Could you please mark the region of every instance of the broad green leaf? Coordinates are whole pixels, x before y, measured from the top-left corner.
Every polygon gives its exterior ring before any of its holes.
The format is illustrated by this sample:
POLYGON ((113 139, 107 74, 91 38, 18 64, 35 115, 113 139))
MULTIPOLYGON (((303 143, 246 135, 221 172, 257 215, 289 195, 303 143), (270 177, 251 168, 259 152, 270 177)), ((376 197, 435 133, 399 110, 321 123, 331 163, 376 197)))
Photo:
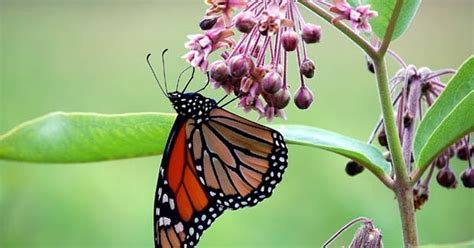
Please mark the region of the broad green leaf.
POLYGON ((111 115, 84 113, 67 113, 57 112, 23 123, 4 135, 0 136, 0 159, 50 163, 70 163, 87 162, 108 160, 157 155, 162 153, 170 130, 175 118, 173 114, 146 113, 111 115))
MULTIPOLYGON (((125 114, 117 115, 108 115, 88 113, 68 113, 56 112, 22 124, 0 137, 0 159, 34 162, 55 163, 74 163, 99 161, 156 155, 163 154, 165 143, 176 115, 172 114, 150 113, 125 114)), ((365 165, 375 173, 390 173, 390 166, 385 160, 382 152, 375 147, 339 134, 321 129, 304 126, 293 126, 275 126, 275 128, 282 132, 289 144, 296 144, 317 147, 343 155, 365 165)))
MULTIPOLYGON (((372 10, 378 11, 378 16, 370 21, 374 32, 380 39, 383 39, 387 27, 391 18, 393 10, 395 6, 396 0, 348 0, 348 3, 354 6, 358 6, 360 1, 361 5, 370 4, 372 10)), ((394 31, 392 38, 394 40, 401 36, 408 28, 414 18, 419 7, 421 3, 421 0, 404 0, 403 6, 394 31)))
POLYGON ((463 136, 470 132, 474 131, 474 56, 467 60, 453 77, 437 100, 428 111, 419 126, 414 141, 414 154, 419 168, 424 168, 440 153, 463 136))
POLYGON ((358 140, 336 133, 313 127, 294 125, 274 125, 272 127, 281 132, 288 144, 295 144, 316 147, 342 155, 360 163, 366 167, 374 173, 379 175, 384 174, 390 174, 391 169, 390 164, 386 161, 382 152, 374 146, 358 140))

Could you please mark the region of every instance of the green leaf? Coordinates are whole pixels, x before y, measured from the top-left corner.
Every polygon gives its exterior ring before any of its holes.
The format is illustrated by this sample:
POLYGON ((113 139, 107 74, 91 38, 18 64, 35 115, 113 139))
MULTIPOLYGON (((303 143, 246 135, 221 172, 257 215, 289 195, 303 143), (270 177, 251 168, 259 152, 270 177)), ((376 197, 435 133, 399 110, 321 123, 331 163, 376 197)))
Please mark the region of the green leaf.
POLYGON ((470 57, 461 67, 453 77, 437 100, 428 111, 419 126, 414 141, 414 154, 417 161, 417 166, 422 169, 426 168, 434 158, 449 146, 470 132, 474 131, 474 57, 470 57))
MULTIPOLYGON (((0 159, 34 162, 55 163, 74 163, 99 161, 157 155, 162 154, 173 122, 176 117, 174 114, 146 113, 110 115, 87 113, 69 113, 57 112, 27 122, 20 125, 4 135, 0 136, 0 159)), ((390 166, 385 160, 382 152, 374 146, 365 143, 336 133, 312 127, 291 125, 285 126, 273 126, 283 133, 288 143, 317 147, 343 155, 365 165, 375 173, 390 173, 390 166)))
MULTIPOLYGON (((383 39, 386 30, 390 20, 394 8, 397 0, 360 0, 361 5, 369 4, 371 5, 371 9, 378 12, 378 16, 375 18, 370 20, 370 23, 374 32, 378 37, 379 39, 383 39)), ((392 38, 394 40, 401 36, 408 28, 416 14, 417 11, 421 3, 421 0, 404 0, 404 1, 392 38)), ((348 3, 355 7, 359 5, 359 0, 348 0, 348 3)))
POLYGON ((57 112, 23 123, 4 135, 0 136, 0 159, 34 162, 55 163, 73 163, 99 161, 156 155, 162 154, 170 130, 176 115, 170 114, 146 113, 111 115, 84 113, 69 113, 57 112))
POLYGON ((295 144, 316 147, 342 155, 360 163, 377 175, 386 174, 390 174, 391 169, 390 164, 386 161, 382 152, 374 146, 358 140, 336 133, 313 127, 294 125, 274 125, 272 127, 281 132, 288 144, 295 144))

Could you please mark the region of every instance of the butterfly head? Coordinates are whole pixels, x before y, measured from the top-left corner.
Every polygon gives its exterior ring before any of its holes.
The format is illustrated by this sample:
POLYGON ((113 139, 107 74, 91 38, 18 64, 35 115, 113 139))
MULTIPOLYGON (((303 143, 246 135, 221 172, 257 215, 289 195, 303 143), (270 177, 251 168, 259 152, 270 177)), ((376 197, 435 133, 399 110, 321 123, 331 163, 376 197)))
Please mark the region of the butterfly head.
POLYGON ((217 103, 213 99, 207 98, 198 93, 190 92, 192 93, 183 93, 177 91, 168 93, 168 97, 177 113, 180 115, 193 118, 199 123, 209 115, 209 112, 217 106, 217 103))

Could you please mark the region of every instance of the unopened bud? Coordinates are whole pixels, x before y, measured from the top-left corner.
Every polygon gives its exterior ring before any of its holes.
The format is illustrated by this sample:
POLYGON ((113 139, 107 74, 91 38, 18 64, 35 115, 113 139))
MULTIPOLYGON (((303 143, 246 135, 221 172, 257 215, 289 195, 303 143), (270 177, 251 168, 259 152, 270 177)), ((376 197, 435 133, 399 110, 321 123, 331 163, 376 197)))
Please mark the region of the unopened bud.
POLYGON ((306 109, 310 107, 314 99, 314 97, 312 93, 306 86, 302 85, 297 91, 295 94, 294 102, 299 109, 306 109))
POLYGON ((290 92, 286 89, 281 89, 273 95, 272 103, 274 107, 278 109, 282 109, 286 107, 287 106, 289 102, 291 97, 290 92))
POLYGON ((450 166, 445 166, 438 172, 437 176, 437 180, 440 185, 446 188, 456 188, 457 184, 457 182, 456 177, 454 173, 449 167, 450 166))
POLYGON ((207 17, 200 21, 199 25, 202 31, 203 30, 208 30, 212 28, 213 28, 216 23, 218 18, 216 17, 207 17))
POLYGON ((471 149, 466 145, 462 145, 464 146, 459 146, 456 151, 456 155, 458 159, 466 161, 471 157, 471 149))
POLYGON ((306 59, 301 63, 300 68, 300 73, 303 75, 307 78, 312 78, 314 75, 315 69, 315 65, 313 61, 309 59, 306 59))
POLYGON ((282 44, 283 48, 287 51, 293 51, 297 48, 299 40, 298 34, 294 31, 290 30, 283 32, 282 37, 282 44))
POLYGON ((238 78, 241 78, 249 73, 252 68, 252 63, 251 59, 246 57, 242 55, 238 55, 236 56, 231 58, 229 62, 229 68, 231 76, 238 78))
POLYGON ((468 168, 462 172, 461 176, 461 180, 466 188, 474 188, 474 169, 472 168, 468 168))
POLYGON ((269 71, 264 77, 262 81, 262 86, 264 90, 268 93, 273 94, 280 90, 281 89, 283 85, 283 81, 282 78, 279 73, 278 73, 274 71, 269 71))
POLYGON ((250 33, 251 29, 252 30, 256 23, 256 19, 254 15, 251 11, 246 11, 236 16, 236 21, 235 26, 240 32, 245 33, 250 33))
POLYGON ((378 137, 378 141, 380 145, 388 148, 388 142, 386 134, 384 129, 382 129, 379 134, 378 137))
POLYGON ((312 43, 316 43, 320 41, 321 37, 321 27, 317 25, 311 24, 307 23, 309 24, 304 25, 301 32, 302 38, 305 42, 309 44, 312 43))
POLYGON ((354 176, 362 172, 363 172, 364 169, 365 168, 356 162, 354 161, 349 161, 346 165, 345 169, 346 173, 350 176, 354 176))
POLYGON ((371 73, 375 73, 375 69, 373 61, 366 55, 366 60, 367 68, 371 73))
POLYGON ((229 77, 229 70, 227 64, 223 61, 216 61, 211 65, 210 76, 211 78, 217 82, 225 82, 229 77))

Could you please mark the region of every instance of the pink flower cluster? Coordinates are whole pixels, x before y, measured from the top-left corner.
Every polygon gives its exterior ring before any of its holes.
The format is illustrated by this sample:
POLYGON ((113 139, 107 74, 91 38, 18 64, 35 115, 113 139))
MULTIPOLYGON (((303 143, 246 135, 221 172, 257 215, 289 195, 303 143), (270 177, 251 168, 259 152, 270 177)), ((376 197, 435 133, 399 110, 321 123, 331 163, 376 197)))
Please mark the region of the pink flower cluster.
POLYGON ((300 69, 299 74, 300 84, 294 94, 294 102, 299 109, 308 109, 314 100, 313 94, 304 81, 315 76, 315 63, 308 58, 306 48, 307 44, 318 43, 321 38, 321 27, 305 22, 294 0, 205 0, 210 6, 200 24, 203 34, 189 36, 189 41, 185 45, 190 51, 183 57, 192 65, 210 74, 211 82, 215 88, 223 88, 227 94, 235 94, 239 99, 239 105, 246 111, 254 110, 259 113, 260 117, 265 117, 270 120, 275 117, 285 118, 284 108, 289 104, 291 96, 288 80, 288 53, 296 53, 296 63, 300 69), (220 54, 222 59, 215 61, 209 67, 209 55, 220 48, 224 48, 220 54), (241 33, 239 40, 234 42, 234 30, 241 33), (233 16, 234 9, 239 11, 233 16))

